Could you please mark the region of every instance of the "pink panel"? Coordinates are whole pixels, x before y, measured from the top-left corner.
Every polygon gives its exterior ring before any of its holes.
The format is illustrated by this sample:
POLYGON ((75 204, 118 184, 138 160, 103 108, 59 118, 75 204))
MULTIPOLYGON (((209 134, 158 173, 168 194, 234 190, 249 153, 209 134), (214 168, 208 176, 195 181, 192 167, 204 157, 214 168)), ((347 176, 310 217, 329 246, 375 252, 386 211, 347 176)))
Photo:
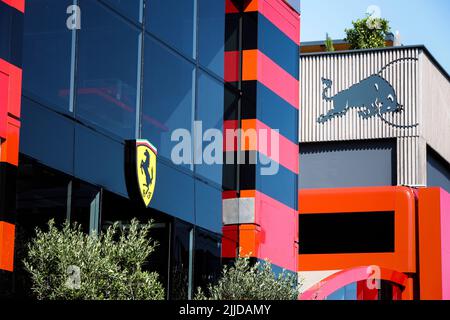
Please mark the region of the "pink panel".
POLYGON ((259 258, 262 259, 269 257, 272 263, 284 269, 293 271, 297 270, 298 252, 295 243, 297 240, 297 228, 294 226, 298 226, 298 213, 294 210, 262 193, 256 191, 256 204, 255 215, 256 223, 260 225, 262 232, 260 245, 259 258))
POLYGON ((442 296, 443 300, 450 300, 450 194, 445 191, 441 189, 441 244, 442 266, 442 296))
POLYGON ((281 0, 260 0, 258 11, 263 15, 276 26, 293 41, 297 44, 301 43, 300 42, 300 16, 285 3, 281 0))
POLYGON ((268 145, 266 146, 262 146, 260 141, 258 141, 258 151, 259 151, 268 157, 277 162, 296 174, 300 173, 299 172, 299 151, 298 144, 295 144, 285 137, 281 135, 277 132, 273 130, 261 121, 257 120, 256 126, 257 126, 258 137, 260 137, 259 133, 261 129, 262 130, 266 130, 267 135, 268 145), (272 137, 274 140, 279 142, 279 153, 271 154, 272 147, 271 145, 272 137))
POLYGON ((257 80, 262 83, 297 109, 299 109, 299 81, 261 52, 258 50, 258 69, 257 80))

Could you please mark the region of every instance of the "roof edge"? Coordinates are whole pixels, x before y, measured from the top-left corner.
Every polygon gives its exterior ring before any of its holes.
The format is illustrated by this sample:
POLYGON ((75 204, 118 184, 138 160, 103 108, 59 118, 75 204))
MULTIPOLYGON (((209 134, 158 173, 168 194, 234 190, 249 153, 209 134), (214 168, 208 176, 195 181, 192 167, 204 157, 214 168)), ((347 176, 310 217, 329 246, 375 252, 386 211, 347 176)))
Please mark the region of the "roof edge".
POLYGON ((339 51, 327 52, 300 53, 300 58, 304 57, 313 56, 320 56, 348 54, 363 53, 372 52, 387 51, 391 51, 407 49, 417 49, 421 50, 429 57, 431 61, 450 83, 450 75, 447 71, 439 62, 428 49, 425 45, 409 45, 407 46, 402 46, 379 48, 366 49, 350 50, 339 51))

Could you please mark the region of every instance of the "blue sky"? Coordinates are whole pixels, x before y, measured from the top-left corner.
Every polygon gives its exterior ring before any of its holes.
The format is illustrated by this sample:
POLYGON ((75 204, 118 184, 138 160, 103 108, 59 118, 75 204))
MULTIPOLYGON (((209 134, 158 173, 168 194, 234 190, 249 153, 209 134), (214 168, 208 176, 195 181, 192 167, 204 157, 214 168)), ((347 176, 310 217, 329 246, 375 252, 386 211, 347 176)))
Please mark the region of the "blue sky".
POLYGON ((345 37, 344 29, 351 27, 351 21, 364 16, 370 5, 377 5, 381 11, 381 17, 388 19, 391 24, 392 32, 400 31, 402 44, 407 45, 424 44, 445 69, 450 73, 450 0, 445 0, 301 0, 302 22, 301 41, 308 41, 324 40, 327 31, 333 39, 341 39, 345 37))

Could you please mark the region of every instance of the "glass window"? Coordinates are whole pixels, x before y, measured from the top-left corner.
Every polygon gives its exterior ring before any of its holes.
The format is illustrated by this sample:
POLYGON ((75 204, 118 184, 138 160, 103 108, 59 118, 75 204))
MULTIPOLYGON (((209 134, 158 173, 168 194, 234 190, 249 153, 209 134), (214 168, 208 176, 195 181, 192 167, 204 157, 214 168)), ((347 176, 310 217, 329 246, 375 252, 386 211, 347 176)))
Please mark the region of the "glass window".
POLYGON ((221 240, 219 236, 200 229, 196 229, 195 240, 194 274, 194 288, 202 287, 204 290, 210 283, 214 283, 220 274, 221 270, 221 240))
POLYGON ((18 297, 26 297, 30 292, 30 279, 28 273, 24 270, 23 263, 27 251, 26 246, 29 241, 36 236, 35 230, 37 226, 42 230, 48 230, 47 226, 50 219, 54 219, 55 223, 59 226, 64 223, 67 217, 67 202, 69 179, 67 176, 40 165, 35 161, 27 157, 21 156, 19 162, 17 180, 17 214, 15 244, 15 264, 14 279, 15 283, 14 288, 18 297))
POLYGON ((193 228, 189 225, 177 220, 174 224, 173 233, 173 242, 171 256, 171 276, 170 295, 170 299, 175 300, 187 300, 189 296, 189 283, 190 255, 191 233, 193 228))
POLYGON ((128 17, 136 21, 141 22, 142 20, 142 14, 143 0, 101 0, 109 4, 119 11, 126 15, 128 17))
POLYGON ((124 169, 124 145, 105 136, 95 132, 81 125, 77 125, 75 129, 75 152, 74 171, 76 177, 94 185, 105 187, 108 190, 126 196, 127 194, 124 169))
POLYGON ((95 214, 94 210, 96 210, 94 204, 98 195, 100 191, 99 189, 89 185, 77 180, 72 181, 70 192, 71 194, 71 200, 70 219, 71 223, 76 223, 80 225, 84 233, 89 233, 91 229, 90 222, 91 215, 95 214))
POLYGON ((138 78, 140 31, 102 5, 94 1, 80 0, 80 6, 82 13, 82 27, 79 34, 79 55, 78 66, 76 115, 97 125, 123 138, 135 138, 135 127, 137 96, 137 86, 138 78))
POLYGON ((33 158, 46 165, 69 174, 73 174, 74 162, 73 164, 74 154, 74 123, 69 119, 37 104, 24 97, 22 105, 22 121, 20 143, 20 152, 33 158))
POLYGON ((145 48, 144 83, 143 113, 142 116, 142 138, 150 140, 155 145, 158 150, 158 155, 171 159, 172 148, 179 142, 172 142, 171 139, 172 132, 177 129, 185 129, 191 132, 193 115, 193 77, 195 74, 195 66, 176 54, 164 48, 149 37, 146 37, 145 48))
MULTIPOLYGON (((221 160, 223 151, 223 141, 221 137, 209 135, 207 130, 215 129, 223 131, 224 97, 224 85, 210 76, 203 72, 199 72, 198 83, 198 102, 197 121, 201 121, 203 136, 203 142, 202 149, 195 152, 196 157, 202 164, 196 165, 196 172, 206 178, 222 186, 222 166, 220 161, 214 161, 215 158, 221 160), (217 149, 212 147, 217 145, 217 149), (218 142, 216 138, 220 139, 218 142)), ((199 161, 195 163, 200 163, 199 161)))
POLYGON ((129 224, 134 217, 142 223, 146 223, 150 220, 153 220, 153 224, 149 234, 151 240, 157 242, 157 246, 155 251, 151 253, 143 268, 146 271, 154 271, 158 272, 160 281, 166 291, 168 287, 168 280, 170 272, 169 267, 169 257, 171 240, 170 239, 170 231, 172 218, 155 210, 143 208, 134 202, 106 191, 104 191, 102 195, 101 224, 103 232, 115 222, 125 225, 129 224))
POLYGON ((221 233, 222 229, 222 194, 221 190, 212 187, 200 181, 196 180, 195 188, 196 187, 195 193, 196 205, 196 225, 217 233, 221 233))
POLYGON ((65 111, 69 112, 71 57, 71 52, 72 32, 67 28, 66 21, 69 17, 66 13, 68 6, 72 4, 73 0, 61 0, 57 1, 47 0, 27 0, 26 7, 24 25, 23 49, 23 89, 25 94, 29 95, 51 107, 61 111, 65 111))
POLYGON ((195 11, 194 4, 194 0, 147 0, 146 5, 146 26, 148 30, 169 44, 190 57, 194 57, 195 55, 193 50, 194 46, 194 35, 195 31, 194 26, 194 15, 195 11))
POLYGON ((150 204, 151 207, 157 210, 191 223, 195 223, 194 199, 195 201, 194 186, 194 179, 193 177, 178 170, 171 166, 166 165, 163 161, 158 160, 156 173, 157 175, 155 189, 153 198, 150 204))
POLYGON ((221 0, 199 0, 198 25, 199 23, 199 50, 198 54, 200 63, 214 72, 223 78, 224 66, 225 27, 225 1, 221 0))

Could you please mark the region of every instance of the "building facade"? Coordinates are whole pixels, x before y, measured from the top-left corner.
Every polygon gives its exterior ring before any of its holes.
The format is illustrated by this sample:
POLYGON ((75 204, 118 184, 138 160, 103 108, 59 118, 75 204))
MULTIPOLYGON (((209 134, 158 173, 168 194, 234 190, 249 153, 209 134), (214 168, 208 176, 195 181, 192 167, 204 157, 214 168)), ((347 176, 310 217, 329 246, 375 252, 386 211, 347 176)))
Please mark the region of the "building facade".
MULTIPOLYGON (((236 256, 240 248, 257 259, 272 258, 276 266, 296 272, 298 151, 299 1, 265 0, 242 1, 236 0, 1 0, 0 5, 0 131, 1 142, 0 203, 0 291, 2 295, 24 297, 28 285, 22 264, 26 244, 34 235, 35 227, 45 228, 48 220, 78 222, 86 233, 103 231, 116 220, 127 226, 134 217, 143 222, 154 220, 151 237, 159 242, 158 250, 152 254, 148 268, 158 271, 169 299, 190 299, 196 287, 205 285, 216 278, 223 262, 236 256), (224 165, 205 161, 203 156, 212 138, 207 136, 208 129, 222 131, 230 127, 237 129, 265 127, 280 130, 280 135, 292 154, 282 160, 274 156, 268 161, 281 163, 281 174, 263 179, 255 165, 224 165), (148 208, 133 197, 138 186, 130 184, 129 173, 137 164, 130 162, 129 146, 141 139, 149 141, 157 155, 154 191, 148 208), (227 220, 222 214, 223 199, 244 198, 254 202, 253 220, 244 221, 227 220), (268 228, 276 215, 258 202, 263 200, 283 210, 284 216, 278 228, 289 227, 288 237, 278 240, 281 229, 268 228), (291 82, 288 89, 281 88, 270 73, 274 70, 291 82), (186 133, 191 134, 192 142, 181 152, 174 152, 186 133), (273 250, 280 242, 291 247, 287 257, 273 250), (245 234, 256 241, 250 242, 232 233, 237 229, 252 230, 245 234), (289 194, 281 194, 274 184, 288 186, 289 194), (277 46, 282 46, 287 52, 278 51, 277 46)), ((221 144, 216 153, 255 154, 261 150, 221 144)))
POLYGON ((450 132, 450 116, 446 102, 450 97, 450 78, 424 46, 402 46, 371 50, 302 54, 301 61, 300 161, 299 189, 300 217, 299 271, 305 281, 303 299, 448 299, 448 286, 445 280, 450 272, 447 262, 449 256, 445 249, 448 244, 448 203, 450 188, 450 161, 449 144, 446 138, 450 132), (366 287, 372 278, 379 281, 377 287, 366 287))

